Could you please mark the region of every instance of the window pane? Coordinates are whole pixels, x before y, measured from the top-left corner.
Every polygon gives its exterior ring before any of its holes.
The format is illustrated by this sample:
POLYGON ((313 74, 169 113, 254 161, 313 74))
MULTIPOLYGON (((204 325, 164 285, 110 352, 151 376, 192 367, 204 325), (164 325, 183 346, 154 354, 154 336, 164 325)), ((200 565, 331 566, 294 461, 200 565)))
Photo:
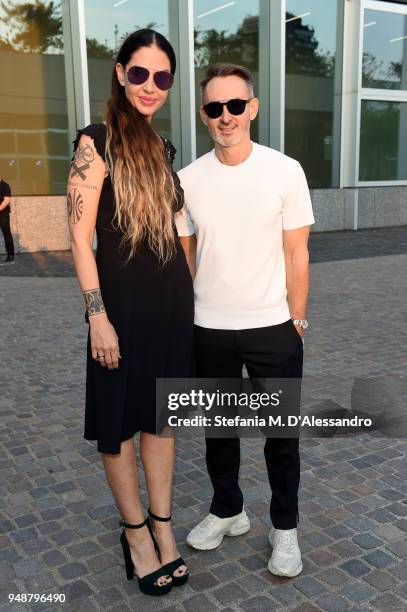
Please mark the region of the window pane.
MULTIPOLYGON (((201 100, 199 83, 204 78, 207 67, 217 62, 228 62, 242 65, 247 68, 253 73, 255 80, 255 96, 258 92, 258 56, 259 34, 259 0, 241 0, 237 2, 219 4, 218 0, 195 0, 194 5, 195 74, 195 80, 197 111, 196 121, 197 141, 197 158, 213 148, 213 144, 205 126, 202 122, 199 113, 199 108, 201 100)), ((258 141, 258 117, 251 124, 251 139, 258 141)))
POLYGON ((407 141, 406 137, 407 129, 407 103, 363 100, 361 110, 360 160, 359 171, 359 181, 374 181, 407 180, 407 141))
MULTIPOLYGON (((149 27, 158 31, 170 40, 168 6, 168 0, 149 0, 149 2, 113 2, 109 0, 85 0, 85 10, 86 30, 91 118, 91 122, 101 122, 105 120, 106 110, 106 104, 110 96, 111 80, 115 59, 122 43, 127 36, 138 29, 149 27)), ((154 128, 171 138, 171 129, 170 108, 171 94, 169 94, 166 103, 154 116, 154 128)))
POLYGON ((66 94, 61 5, 60 1, 27 2, 27 1, 0 2, 0 79, 1 85, 0 108, 0 176, 10 183, 13 195, 32 195, 63 194, 66 190, 66 180, 70 156, 66 94))
POLYGON ((334 87, 337 27, 337 0, 286 0, 286 81, 285 136, 285 153, 295 158, 302 164, 311 187, 333 187, 333 163, 334 97, 334 87))
POLYGON ((362 79, 362 86, 366 88, 397 89, 407 89, 407 16, 395 13, 389 13, 381 11, 365 10, 364 15, 364 24, 363 29, 364 33, 362 79))

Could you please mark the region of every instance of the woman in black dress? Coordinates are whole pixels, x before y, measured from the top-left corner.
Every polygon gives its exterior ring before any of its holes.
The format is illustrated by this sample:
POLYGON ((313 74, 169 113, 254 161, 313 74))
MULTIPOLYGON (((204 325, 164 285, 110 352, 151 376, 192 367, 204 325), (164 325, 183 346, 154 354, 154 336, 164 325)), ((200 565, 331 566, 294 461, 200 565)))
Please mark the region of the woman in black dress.
POLYGON ((122 45, 112 77, 112 92, 105 123, 91 125, 79 131, 68 183, 68 206, 74 263, 87 308, 86 317, 89 324, 84 438, 97 441, 109 483, 122 517, 120 524, 124 527, 121 537, 128 579, 138 576, 141 591, 159 596, 188 580, 188 570, 178 552, 170 524, 171 494, 174 454, 174 438, 157 436, 155 409, 155 379, 170 377, 189 378, 192 359, 193 295, 192 281, 184 253, 175 231, 174 213, 183 207, 183 192, 172 166, 175 150, 170 142, 156 133, 151 125, 152 116, 164 104, 173 81, 176 63, 174 52, 168 41, 157 32, 147 29, 132 33, 122 45), (149 497, 149 518, 145 522, 139 494, 134 438, 135 432, 140 432, 140 450, 149 497), (92 249, 95 227, 97 236, 96 258, 92 249))

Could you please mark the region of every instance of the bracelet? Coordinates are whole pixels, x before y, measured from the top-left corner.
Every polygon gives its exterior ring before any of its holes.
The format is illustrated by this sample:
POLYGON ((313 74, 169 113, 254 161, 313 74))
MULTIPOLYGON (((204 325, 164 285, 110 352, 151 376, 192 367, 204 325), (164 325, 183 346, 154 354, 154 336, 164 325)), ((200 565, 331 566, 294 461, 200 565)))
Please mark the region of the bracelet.
POLYGON ((292 319, 293 323, 296 327, 300 327, 301 329, 305 331, 308 327, 309 325, 308 320, 304 319, 292 319))

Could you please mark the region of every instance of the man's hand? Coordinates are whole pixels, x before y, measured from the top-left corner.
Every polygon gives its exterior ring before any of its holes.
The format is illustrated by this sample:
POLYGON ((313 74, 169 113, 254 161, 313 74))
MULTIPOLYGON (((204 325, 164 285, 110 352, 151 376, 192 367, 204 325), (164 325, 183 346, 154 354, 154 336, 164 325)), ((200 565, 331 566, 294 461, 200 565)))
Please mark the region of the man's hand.
POLYGON ((302 329, 302 327, 295 325, 294 326, 297 332, 303 340, 304 336, 305 330, 302 329))

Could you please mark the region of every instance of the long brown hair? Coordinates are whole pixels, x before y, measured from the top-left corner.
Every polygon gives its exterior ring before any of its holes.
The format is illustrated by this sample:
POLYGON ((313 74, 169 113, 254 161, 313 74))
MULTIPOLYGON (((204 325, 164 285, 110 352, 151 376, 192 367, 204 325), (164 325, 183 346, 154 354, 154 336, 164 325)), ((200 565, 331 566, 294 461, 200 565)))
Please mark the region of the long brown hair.
MULTIPOLYGON (((128 260, 133 257, 141 240, 146 238, 150 247, 157 255, 162 263, 169 261, 175 250, 172 203, 175 197, 174 183, 166 157, 163 142, 144 117, 127 99, 124 87, 120 85, 114 68, 112 76, 111 95, 108 105, 106 122, 107 126, 106 156, 115 196, 115 209, 114 224, 123 231, 123 242, 128 244, 130 248, 128 260)), ((174 75, 176 65, 175 54, 169 42, 159 33, 150 29, 143 29, 133 33, 124 42, 115 61, 125 67, 135 51, 141 47, 150 46, 154 44, 166 53, 170 61, 171 71, 174 75)))

